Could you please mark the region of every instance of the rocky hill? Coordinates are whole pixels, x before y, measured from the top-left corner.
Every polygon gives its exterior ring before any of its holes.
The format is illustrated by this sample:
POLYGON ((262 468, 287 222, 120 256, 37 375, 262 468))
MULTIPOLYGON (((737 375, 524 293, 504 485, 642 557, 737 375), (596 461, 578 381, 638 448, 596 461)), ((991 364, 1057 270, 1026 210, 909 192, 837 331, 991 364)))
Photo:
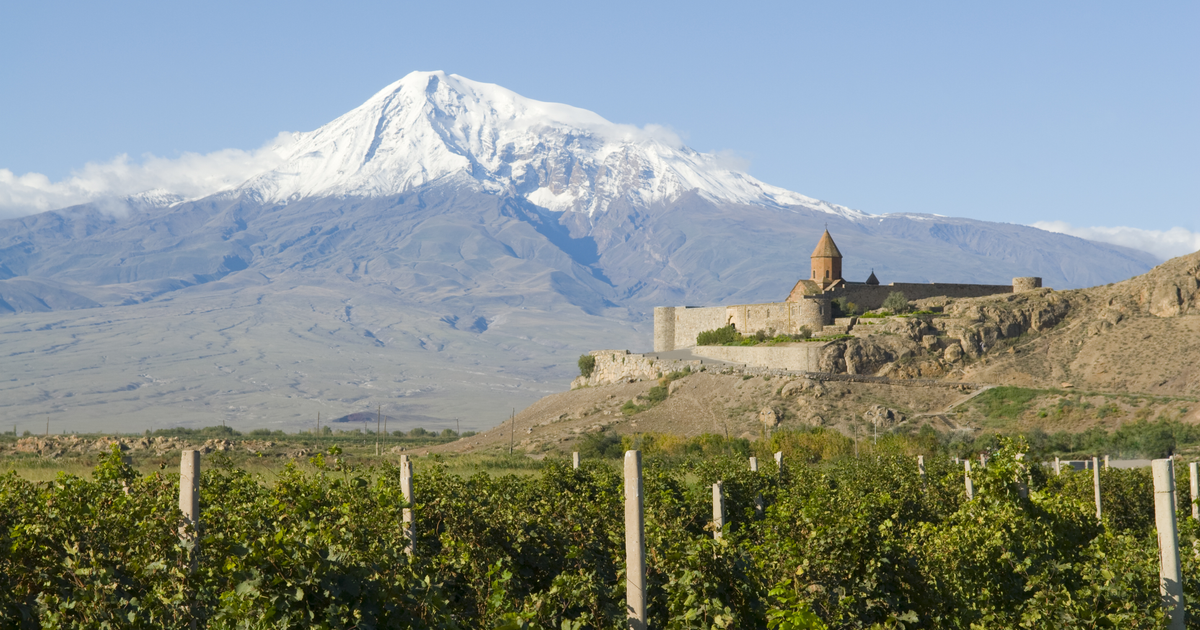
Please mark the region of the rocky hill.
POLYGON ((1200 395, 1200 252, 1170 260, 1143 275, 1121 282, 1087 289, 1064 291, 1044 289, 1018 294, 951 300, 940 298, 918 301, 918 308, 933 310, 933 314, 858 319, 850 331, 854 338, 826 346, 821 359, 821 370, 837 373, 868 374, 898 378, 931 378, 1040 387, 1074 387, 1095 390, 1177 395, 1200 395))
POLYGON ((934 314, 859 319, 850 331, 853 337, 825 345, 820 368, 834 374, 868 376, 860 382, 824 381, 816 376, 718 366, 691 373, 619 380, 548 396, 495 430, 437 448, 450 452, 503 451, 511 440, 518 451, 536 453, 574 448, 585 435, 599 432, 630 433, 653 432, 692 436, 707 432, 754 439, 776 427, 828 426, 848 433, 930 425, 944 431, 970 431, 985 428, 1078 432, 1094 426, 1113 428, 1129 421, 1159 419, 1200 423, 1200 256, 1199 252, 1164 263, 1145 274, 1120 283, 1073 291, 1040 290, 1010 295, 951 300, 931 299, 917 303, 934 314), (997 386, 1013 386, 1015 402, 1000 395, 989 401, 988 390, 997 386))

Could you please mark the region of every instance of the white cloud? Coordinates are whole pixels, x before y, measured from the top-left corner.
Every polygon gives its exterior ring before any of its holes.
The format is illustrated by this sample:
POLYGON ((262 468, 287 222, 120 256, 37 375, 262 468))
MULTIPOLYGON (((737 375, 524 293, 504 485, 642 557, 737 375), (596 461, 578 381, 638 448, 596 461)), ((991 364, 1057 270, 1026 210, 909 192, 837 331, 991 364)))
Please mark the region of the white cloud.
POLYGON ((1147 252, 1163 260, 1200 251, 1200 232, 1194 232, 1182 227, 1174 227, 1164 231, 1143 229, 1123 226, 1115 227, 1076 227, 1063 221, 1035 222, 1031 226, 1048 231, 1066 234, 1096 241, 1119 245, 1147 252))
POLYGON ((139 164, 123 154, 105 163, 89 163, 62 180, 55 182, 40 173, 17 175, 6 169, 0 169, 0 218, 11 218, 88 202, 96 202, 119 213, 125 197, 151 191, 176 195, 186 198, 199 198, 240 184, 253 176, 271 169, 282 163, 284 151, 293 140, 293 134, 283 133, 257 150, 225 149, 206 154, 185 153, 177 158, 163 158, 147 154, 139 164))

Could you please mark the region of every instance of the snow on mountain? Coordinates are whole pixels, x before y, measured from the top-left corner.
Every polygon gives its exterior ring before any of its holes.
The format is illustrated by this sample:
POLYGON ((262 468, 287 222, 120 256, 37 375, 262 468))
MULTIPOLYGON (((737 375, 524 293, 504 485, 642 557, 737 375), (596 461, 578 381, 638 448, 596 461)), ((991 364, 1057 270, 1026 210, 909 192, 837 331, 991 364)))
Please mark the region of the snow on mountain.
POLYGON ((665 129, 614 124, 592 112, 566 105, 531 100, 499 86, 439 72, 413 72, 379 92, 360 106, 315 131, 293 134, 293 142, 280 144, 284 165, 248 180, 241 188, 261 195, 264 201, 281 202, 303 198, 333 196, 382 196, 398 194, 432 182, 460 185, 491 193, 520 195, 536 205, 556 211, 602 212, 618 200, 640 208, 671 201, 691 190, 715 202, 778 206, 799 206, 852 218, 868 215, 765 184, 724 164, 718 156, 694 151, 665 129))

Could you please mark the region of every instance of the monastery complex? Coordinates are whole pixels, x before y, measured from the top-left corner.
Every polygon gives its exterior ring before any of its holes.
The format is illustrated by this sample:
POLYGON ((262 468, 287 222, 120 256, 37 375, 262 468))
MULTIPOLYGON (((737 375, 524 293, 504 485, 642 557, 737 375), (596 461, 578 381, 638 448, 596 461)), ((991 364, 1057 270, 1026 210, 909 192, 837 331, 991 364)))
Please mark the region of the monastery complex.
POLYGON ((709 307, 674 306, 654 308, 654 352, 663 352, 694 347, 699 333, 733 324, 738 332, 745 335, 772 330, 778 334, 797 334, 803 328, 818 334, 833 323, 832 300, 842 297, 864 309, 879 309, 890 293, 902 292, 908 301, 943 296, 949 298, 965 298, 1026 291, 1041 287, 1041 278, 1033 277, 1014 278, 1011 285, 954 284, 950 283, 896 283, 881 285, 873 272, 864 282, 849 282, 842 277, 842 255, 827 229, 812 252, 810 277, 799 279, 783 302, 709 307))

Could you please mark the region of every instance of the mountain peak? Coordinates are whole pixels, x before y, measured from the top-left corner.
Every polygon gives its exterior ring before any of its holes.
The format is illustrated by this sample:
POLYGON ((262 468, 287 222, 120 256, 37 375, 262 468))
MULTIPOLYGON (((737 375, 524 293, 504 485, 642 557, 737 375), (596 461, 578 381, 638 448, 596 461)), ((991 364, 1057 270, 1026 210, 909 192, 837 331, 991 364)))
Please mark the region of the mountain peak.
POLYGON ((857 212, 765 184, 726 165, 720 157, 691 150, 667 129, 651 125, 644 128, 612 123, 594 112, 562 104, 532 100, 502 87, 439 71, 411 73, 375 94, 360 106, 315 131, 293 134, 292 142, 280 148, 282 165, 243 184, 242 189, 254 191, 269 201, 281 202, 308 197, 339 196, 386 197, 432 183, 452 184, 496 194, 512 194, 554 211, 602 212, 618 200, 639 208, 673 200, 690 191, 717 202, 777 206, 797 205, 845 216, 864 216, 857 212))

